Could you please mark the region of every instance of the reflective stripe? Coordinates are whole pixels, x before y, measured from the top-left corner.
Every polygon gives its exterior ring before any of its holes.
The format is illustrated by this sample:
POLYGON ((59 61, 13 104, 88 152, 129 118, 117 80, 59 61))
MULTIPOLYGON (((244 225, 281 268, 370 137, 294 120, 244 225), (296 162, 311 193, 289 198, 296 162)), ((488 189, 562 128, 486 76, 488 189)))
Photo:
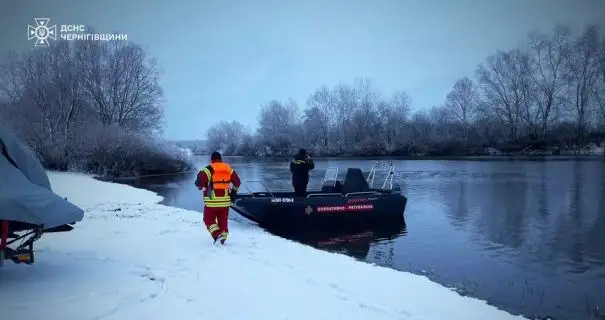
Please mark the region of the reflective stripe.
POLYGON ((204 166, 203 170, 206 175, 208 180, 210 181, 211 177, 211 174, 209 170, 205 167, 204 166))
POLYGON ((226 208, 230 207, 230 202, 226 202, 224 203, 205 203, 204 205, 209 208, 226 208))
POLYGON ((220 230, 219 229, 219 228, 217 224, 213 224, 208 227, 208 231, 211 233, 213 233, 220 230))
POLYGON ((217 201, 213 202, 204 202, 204 205, 207 207, 229 207, 231 204, 231 202, 223 201, 217 201))
POLYGON ((205 197, 203 198, 204 202, 204 205, 208 207, 229 207, 231 204, 231 200, 229 196, 226 196, 222 197, 217 197, 213 198, 205 197))
POLYGON ((221 200, 211 199, 213 200, 204 199, 204 204, 208 205, 213 204, 230 204, 230 200, 226 200, 220 199, 221 200))
POLYGON ((229 200, 223 199, 210 199, 204 198, 204 204, 210 204, 225 203, 230 204, 230 198, 229 200))
POLYGON ((231 201, 230 196, 226 195, 228 196, 214 197, 203 197, 204 202, 229 202, 231 201))
POLYGON ((221 233, 219 237, 221 237, 221 238, 226 240, 228 237, 228 232, 225 231, 221 233))
POLYGON ((304 160, 293 160, 291 161, 295 164, 304 164, 307 162, 304 160))

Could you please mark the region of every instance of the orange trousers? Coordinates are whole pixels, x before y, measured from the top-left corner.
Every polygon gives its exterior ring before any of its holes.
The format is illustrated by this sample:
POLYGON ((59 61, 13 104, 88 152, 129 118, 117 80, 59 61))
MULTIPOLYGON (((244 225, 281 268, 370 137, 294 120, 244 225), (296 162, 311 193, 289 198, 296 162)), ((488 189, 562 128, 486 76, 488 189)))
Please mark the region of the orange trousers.
POLYGON ((213 239, 217 239, 221 234, 225 240, 228 235, 228 221, 229 207, 218 208, 216 207, 208 207, 204 206, 203 215, 203 220, 206 227, 213 239))

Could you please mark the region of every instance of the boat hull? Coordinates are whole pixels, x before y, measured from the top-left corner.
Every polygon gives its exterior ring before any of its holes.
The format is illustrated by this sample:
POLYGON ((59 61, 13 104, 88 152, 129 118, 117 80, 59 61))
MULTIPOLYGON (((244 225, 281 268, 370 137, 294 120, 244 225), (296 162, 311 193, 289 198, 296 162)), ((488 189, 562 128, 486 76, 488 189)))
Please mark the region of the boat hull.
POLYGON ((407 202, 407 198, 398 192, 383 192, 370 195, 366 194, 349 196, 341 195, 341 196, 314 194, 314 197, 294 197, 293 192, 274 192, 270 195, 265 193, 257 193, 238 196, 232 204, 232 208, 241 215, 267 228, 274 228, 296 230, 314 228, 318 229, 327 228, 331 229, 340 228, 347 229, 351 228, 377 226, 383 224, 397 224, 404 223, 404 213, 407 202))

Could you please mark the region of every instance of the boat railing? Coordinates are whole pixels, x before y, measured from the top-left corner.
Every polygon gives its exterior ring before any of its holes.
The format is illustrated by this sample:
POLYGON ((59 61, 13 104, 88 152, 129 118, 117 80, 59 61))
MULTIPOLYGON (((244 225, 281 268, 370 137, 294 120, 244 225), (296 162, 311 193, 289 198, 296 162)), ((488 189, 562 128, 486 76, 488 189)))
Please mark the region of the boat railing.
POLYGON ((255 193, 248 188, 248 183, 257 183, 263 186, 263 187, 273 199, 274 197, 274 196, 270 188, 263 182, 259 180, 247 180, 246 182, 245 180, 244 186, 248 191, 251 195, 253 198, 255 193))
POLYGON ((307 195, 306 198, 318 197, 331 196, 333 197, 338 196, 342 197, 344 195, 341 193, 311 193, 307 195))
POLYGON ((364 192, 352 192, 345 194, 345 198, 346 197, 361 195, 379 195, 382 193, 375 191, 366 191, 364 192))
POLYGON ((334 187, 335 186, 338 179, 339 168, 337 167, 328 167, 325 174, 321 184, 322 186, 326 185, 327 180, 328 181, 332 181, 332 187, 334 187))
MULTIPOLYGON (((386 168, 386 176, 381 188, 389 190, 393 190, 393 178, 395 169, 392 161, 376 161, 376 163, 371 169, 366 180, 370 188, 373 186, 377 170, 382 168, 386 168)), ((358 195, 373 195, 380 194, 380 192, 374 191, 367 191, 363 192, 353 192, 345 194, 339 193, 309 193, 306 198, 325 196, 333 196, 348 197, 358 195)), ((322 182, 322 186, 328 181, 332 181, 335 186, 338 176, 339 170, 336 166, 327 168, 322 182)), ((248 180, 250 181, 245 181, 244 186, 251 196, 255 198, 255 193, 248 188, 248 183, 258 183, 266 190, 270 197, 276 198, 271 190, 263 181, 257 180, 248 180)))
POLYGON ((381 188, 390 190, 393 189, 393 179, 395 171, 395 168, 391 160, 382 162, 378 160, 374 166, 372 166, 367 178, 368 185, 371 187, 373 186, 376 174, 379 168, 380 169, 386 168, 387 173, 384 181, 381 188))
POLYGON ((312 193, 308 194, 306 198, 318 197, 329 196, 334 196, 343 197, 347 198, 351 196, 364 195, 379 195, 380 193, 381 192, 373 191, 368 191, 364 192, 352 192, 344 194, 342 193, 312 193))

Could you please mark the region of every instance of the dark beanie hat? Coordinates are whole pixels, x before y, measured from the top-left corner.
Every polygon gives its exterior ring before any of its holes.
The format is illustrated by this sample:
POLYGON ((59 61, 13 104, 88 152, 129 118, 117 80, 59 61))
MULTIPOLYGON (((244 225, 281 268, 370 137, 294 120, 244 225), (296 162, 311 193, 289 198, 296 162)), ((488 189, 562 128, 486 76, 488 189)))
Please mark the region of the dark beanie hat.
POLYGON ((221 154, 217 151, 213 151, 215 152, 212 152, 211 156, 211 160, 220 160, 222 159, 221 154))

